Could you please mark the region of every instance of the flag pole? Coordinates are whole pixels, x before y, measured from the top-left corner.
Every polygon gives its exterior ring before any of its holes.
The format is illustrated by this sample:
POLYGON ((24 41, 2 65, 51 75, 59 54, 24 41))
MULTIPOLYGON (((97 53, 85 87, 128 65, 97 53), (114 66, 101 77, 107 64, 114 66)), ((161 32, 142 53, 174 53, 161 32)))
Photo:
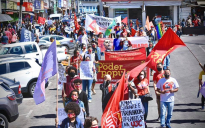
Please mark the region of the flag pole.
POLYGON ((194 54, 189 48, 187 45, 186 46, 188 49, 196 59, 199 63, 200 67, 204 70, 205 70, 203 66, 202 66, 200 62, 194 54))
MULTIPOLYGON (((56 74, 56 89, 57 87, 56 91, 57 89, 56 93, 57 97, 56 95, 56 116, 58 119, 58 71, 56 74)), ((56 128, 59 126, 57 125, 56 125, 56 128)))

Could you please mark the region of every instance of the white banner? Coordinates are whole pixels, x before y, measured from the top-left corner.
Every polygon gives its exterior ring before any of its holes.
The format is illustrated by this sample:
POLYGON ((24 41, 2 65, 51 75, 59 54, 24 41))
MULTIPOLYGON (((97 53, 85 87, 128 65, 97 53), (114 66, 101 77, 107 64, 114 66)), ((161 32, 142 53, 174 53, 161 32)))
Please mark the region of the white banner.
MULTIPOLYGON (((131 43, 132 44, 132 48, 146 47, 148 47, 149 41, 148 43, 149 38, 147 37, 128 37, 128 39, 131 43)), ((126 39, 124 38, 120 38, 122 41, 126 39)))
POLYGON ((86 14, 85 26, 85 30, 92 31, 94 31, 92 27, 93 26, 97 27, 95 28, 100 30, 99 31, 99 32, 103 32, 103 34, 111 23, 112 23, 113 19, 117 22, 115 23, 120 23, 121 26, 121 16, 116 17, 114 18, 110 18, 99 16, 98 16, 91 14, 86 14), (95 25, 91 25, 94 24, 95 24, 96 22, 97 26, 95 25))
POLYGON ((80 79, 86 80, 90 80, 93 79, 93 61, 81 61, 80 68, 80 79))
POLYGON ((122 119, 122 127, 125 128, 145 128, 144 115, 144 108, 141 102, 141 99, 136 99, 132 100, 125 100, 120 102, 120 107, 122 119))

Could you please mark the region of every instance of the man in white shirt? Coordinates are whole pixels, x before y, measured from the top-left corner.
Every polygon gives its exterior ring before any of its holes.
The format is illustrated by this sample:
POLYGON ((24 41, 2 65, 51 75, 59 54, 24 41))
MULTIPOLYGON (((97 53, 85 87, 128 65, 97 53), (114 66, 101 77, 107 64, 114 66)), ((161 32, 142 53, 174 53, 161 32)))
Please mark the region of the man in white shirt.
POLYGON ((82 31, 82 33, 78 38, 77 43, 80 47, 83 43, 84 44, 87 46, 89 44, 87 35, 83 32, 85 31, 82 31))
POLYGON ((166 69, 164 70, 165 74, 164 75, 165 77, 160 79, 157 84, 157 90, 160 94, 160 107, 161 111, 160 116, 161 127, 165 128, 168 127, 166 128, 171 128, 170 123, 170 121, 171 119, 174 106, 174 93, 178 91, 179 86, 178 83, 175 78, 170 77, 171 71, 170 73, 170 69, 166 69), (165 123, 166 108, 167 110, 167 115, 166 126, 165 123))

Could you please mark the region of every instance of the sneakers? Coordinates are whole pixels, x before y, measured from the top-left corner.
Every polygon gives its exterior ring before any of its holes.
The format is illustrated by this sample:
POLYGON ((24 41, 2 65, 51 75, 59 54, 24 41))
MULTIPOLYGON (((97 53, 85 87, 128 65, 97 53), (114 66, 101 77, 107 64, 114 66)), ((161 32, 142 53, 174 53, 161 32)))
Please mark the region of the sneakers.
POLYGON ((90 103, 93 101, 89 100, 87 101, 90 103))

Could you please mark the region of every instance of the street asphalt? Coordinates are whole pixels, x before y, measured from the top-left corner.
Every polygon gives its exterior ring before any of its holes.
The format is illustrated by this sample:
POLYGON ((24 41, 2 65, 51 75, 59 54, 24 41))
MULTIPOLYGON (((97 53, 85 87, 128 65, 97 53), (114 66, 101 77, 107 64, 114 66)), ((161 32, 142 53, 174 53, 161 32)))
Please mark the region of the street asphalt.
MULTIPOLYGON (((205 128, 205 111, 200 111, 201 105, 201 96, 197 99, 198 85, 198 77, 199 73, 202 69, 200 68, 199 64, 187 47, 180 47, 171 53, 171 63, 170 67, 171 69, 171 76, 175 78, 179 84, 179 91, 175 95, 175 103, 173 115, 171 120, 171 124, 172 128, 205 128)), ((38 105, 35 105, 34 100, 26 95, 24 95, 23 103, 19 107, 19 117, 16 121, 9 124, 9 128, 54 128, 55 121, 56 115, 56 78, 55 76, 49 79, 49 85, 46 89, 46 101, 38 105)), ((188 36, 184 35, 181 38, 186 44, 202 64, 205 64, 205 36, 188 36)), ((154 97, 153 101, 149 102, 149 110, 148 114, 147 123, 148 127, 152 128, 156 128, 160 126, 160 122, 155 120, 158 118, 157 109, 156 98, 154 94, 153 82, 150 82, 150 88, 151 92, 154 97)), ((99 88, 99 84, 97 84, 95 88, 97 94, 92 96, 92 103, 89 103, 90 113, 91 116, 97 117, 100 122, 102 113, 101 100, 101 92, 99 88)), ((58 107, 63 108, 62 100, 61 95, 61 91, 58 91, 58 107)), ((150 80, 152 81, 152 76, 150 80)))

